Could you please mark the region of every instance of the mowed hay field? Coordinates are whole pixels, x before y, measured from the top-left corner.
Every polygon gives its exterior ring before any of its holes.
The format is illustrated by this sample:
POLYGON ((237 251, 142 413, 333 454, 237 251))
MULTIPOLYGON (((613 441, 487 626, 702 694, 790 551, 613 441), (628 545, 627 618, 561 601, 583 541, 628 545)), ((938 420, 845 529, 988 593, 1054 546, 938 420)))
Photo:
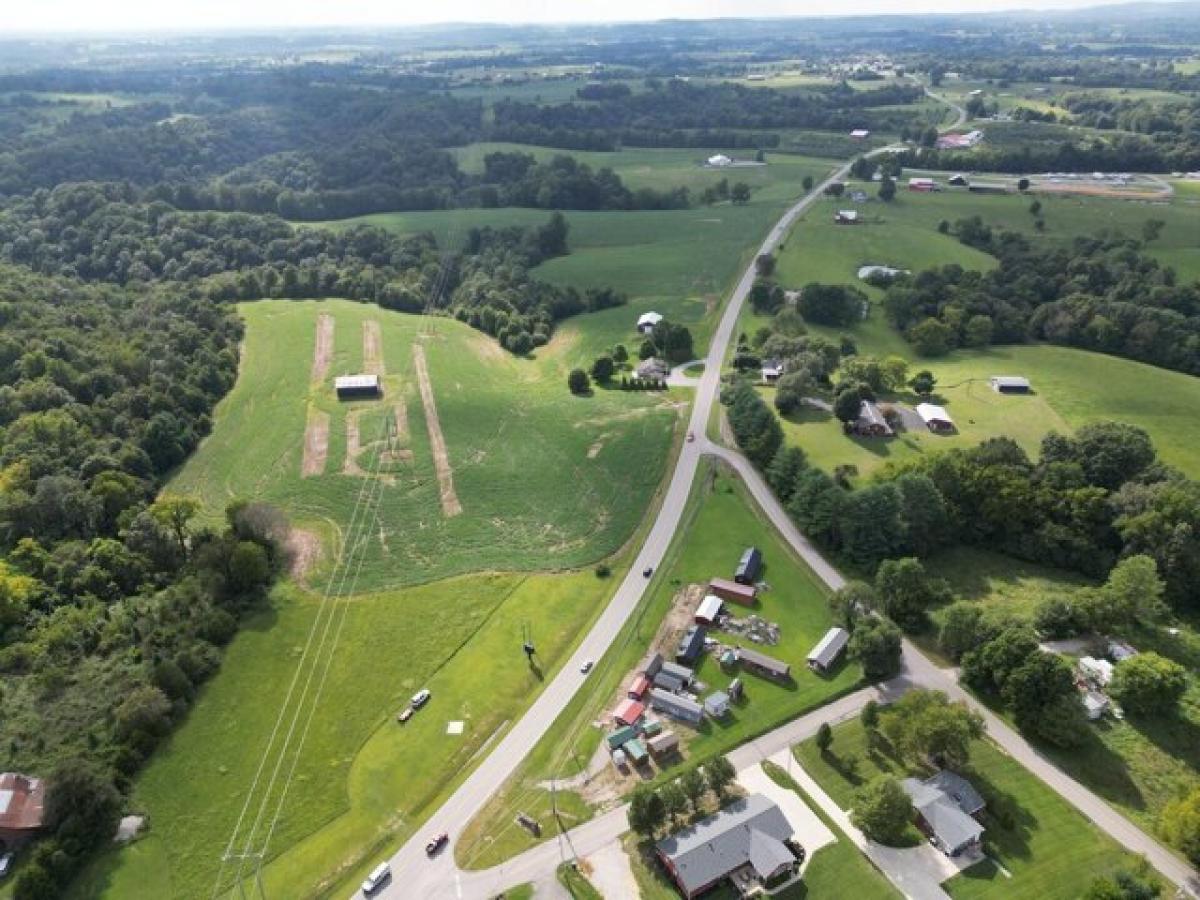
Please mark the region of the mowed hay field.
MULTIPOLYGON (((1008 435, 1035 454, 1046 431, 1067 431, 1093 420, 1110 419, 1137 424, 1149 431, 1163 459, 1191 475, 1200 475, 1200 419, 1192 413, 1200 399, 1200 379, 1120 358, 1049 345, 1016 345, 957 351, 939 359, 920 359, 887 320, 877 301, 866 320, 847 329, 811 328, 814 333, 851 335, 861 353, 881 356, 898 355, 910 361, 910 373, 928 367, 938 378, 937 398, 959 425, 956 435, 934 435, 923 431, 903 432, 893 439, 865 439, 845 435, 830 413, 807 409, 782 421, 789 440, 803 448, 815 464, 829 470, 839 465, 854 465, 863 476, 890 462, 901 462, 939 449, 973 445, 990 436, 1008 435), (988 377, 1014 373, 1030 378, 1035 392, 1029 396, 1000 396, 988 388, 988 377)), ((884 264, 917 271, 930 266, 952 263, 975 269, 994 267, 995 259, 936 231, 938 221, 978 214, 988 223, 1033 232, 1028 198, 958 194, 911 194, 902 191, 894 204, 870 203, 864 225, 835 226, 832 213, 845 202, 822 200, 792 229, 779 260, 780 282, 792 288, 814 281, 855 285, 876 302, 884 292, 857 280, 857 269, 863 264, 884 264)), ((1150 247, 1155 255, 1194 252, 1183 244, 1200 245, 1200 206, 1177 199, 1170 206, 1107 200, 1042 197, 1048 231, 1038 240, 1069 241, 1106 223, 1136 237, 1146 217, 1169 221, 1161 239, 1150 247)), ((740 329, 749 334, 766 322, 747 311, 740 329)), ((882 398, 911 404, 919 401, 913 394, 882 398)))
POLYGON ((593 397, 573 397, 565 387, 565 368, 548 349, 540 361, 514 359, 486 336, 454 320, 397 314, 368 305, 334 300, 321 302, 267 301, 242 305, 247 331, 238 382, 216 411, 214 431, 171 482, 170 490, 200 497, 209 516, 217 516, 233 498, 252 498, 280 505, 296 525, 321 537, 323 561, 332 559, 367 477, 375 465, 387 423, 401 423, 397 452, 379 461, 381 488, 378 519, 363 550, 362 572, 346 593, 369 591, 472 571, 570 568, 594 561, 615 551, 631 535, 661 480, 681 405, 667 395, 598 391, 593 397), (381 400, 339 402, 334 395, 332 377, 371 369, 363 353, 378 345, 385 391, 381 400), (328 419, 328 450, 318 474, 303 477, 306 426, 328 419), (421 347, 446 453, 438 455, 420 390, 414 347, 421 347), (326 376, 312 382, 318 315, 333 318, 333 350, 326 376), (461 514, 445 501, 447 470, 461 514), (364 348, 364 326, 371 328, 371 347, 364 348))

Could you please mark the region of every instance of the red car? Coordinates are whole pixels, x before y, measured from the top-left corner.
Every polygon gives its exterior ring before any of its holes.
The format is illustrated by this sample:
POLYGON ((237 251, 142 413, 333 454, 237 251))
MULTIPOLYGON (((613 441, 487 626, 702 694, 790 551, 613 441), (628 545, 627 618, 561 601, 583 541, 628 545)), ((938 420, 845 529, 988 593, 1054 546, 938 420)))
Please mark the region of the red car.
POLYGON ((448 834, 444 832, 430 839, 424 848, 428 856, 432 856, 439 852, 448 841, 448 834))

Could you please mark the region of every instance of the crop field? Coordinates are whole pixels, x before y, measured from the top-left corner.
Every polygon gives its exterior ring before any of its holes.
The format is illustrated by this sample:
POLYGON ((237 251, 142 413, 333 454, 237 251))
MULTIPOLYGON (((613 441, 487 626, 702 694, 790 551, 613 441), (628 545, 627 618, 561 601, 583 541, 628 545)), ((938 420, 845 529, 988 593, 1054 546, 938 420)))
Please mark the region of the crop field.
MULTIPOLYGON (((956 351, 941 359, 921 360, 873 305, 867 320, 849 329, 811 328, 815 333, 851 334, 863 354, 906 357, 912 371, 928 367, 938 379, 937 396, 957 422, 958 433, 947 435, 903 431, 894 439, 867 439, 845 435, 831 414, 808 408, 782 421, 789 440, 802 447, 814 463, 829 470, 838 465, 854 465, 863 476, 890 462, 901 462, 938 449, 973 445, 987 437, 1005 433, 1035 454, 1047 430, 1065 431, 1096 419, 1112 419, 1140 425, 1150 433, 1163 459, 1190 474, 1200 473, 1200 421, 1189 412, 1200 399, 1200 379, 1128 360, 1052 345, 1015 345, 956 351), (988 389, 987 378, 1000 374, 1023 374, 1033 382, 1034 394, 1027 396, 1001 396, 988 389)), ((894 204, 871 203, 865 224, 844 227, 831 222, 839 201, 822 201, 791 231, 779 260, 779 278, 786 287, 799 287, 811 281, 853 284, 877 301, 883 292, 857 280, 856 271, 863 264, 889 265, 912 270, 953 262, 973 269, 994 266, 995 259, 936 231, 938 221, 979 213, 988 222, 1033 233, 1027 198, 946 193, 913 195, 902 192, 894 204)), ((1040 240, 1065 241, 1094 227, 1097 220, 1134 235, 1147 217, 1168 221, 1161 238, 1150 250, 1155 255, 1200 253, 1200 208, 1178 198, 1168 205, 1090 199, 1042 197, 1047 230, 1040 240)), ((751 335, 763 322, 747 310, 740 329, 751 335)), ((905 393, 888 399, 915 404, 916 396, 905 393)))
MULTIPOLYGON (((984 849, 989 858, 941 885, 954 898, 1035 898, 1039 900, 1074 900, 1089 879, 1135 863, 1134 859, 1022 766, 985 738, 972 744, 970 764, 964 773, 986 799, 984 849)), ((909 774, 882 739, 882 748, 868 750, 863 725, 855 720, 836 727, 830 751, 822 753, 811 739, 796 747, 795 757, 841 808, 850 809, 856 787, 884 772, 899 777, 909 774)))
POLYGON ((379 520, 365 551, 361 574, 349 592, 377 590, 470 571, 570 568, 613 553, 632 533, 661 479, 680 408, 667 396, 600 391, 588 398, 573 397, 565 389, 565 369, 550 351, 540 360, 519 360, 503 352, 491 339, 453 320, 408 316, 349 302, 263 301, 242 306, 248 326, 239 381, 217 409, 214 431, 172 481, 171 490, 200 497, 209 516, 217 516, 234 497, 249 497, 279 504, 299 527, 317 533, 324 545, 321 559, 331 560, 365 477, 383 478, 379 520), (332 393, 331 376, 368 370, 383 371, 384 399, 340 403, 332 393), (313 380, 314 348, 321 313, 333 318, 333 337, 327 375, 313 380), (398 433, 394 452, 382 452, 381 440, 388 422, 398 433), (426 374, 432 405, 421 395, 421 374, 426 374))
MULTIPOLYGON (((559 575, 477 574, 407 589, 345 598, 346 626, 320 709, 316 716, 263 873, 269 896, 316 897, 409 835, 422 814, 437 805, 485 744, 502 732, 552 675, 603 603, 611 583, 586 572, 559 575), (434 699, 408 724, 399 727, 391 717, 419 687, 430 687, 434 699), (528 667, 520 643, 523 624, 532 625, 541 671, 528 667), (462 735, 446 734, 449 721, 464 722, 462 735)), ((132 806, 149 814, 153 830, 129 849, 105 854, 79 884, 74 897, 151 898, 210 897, 223 847, 229 838, 317 608, 318 597, 286 585, 275 592, 269 609, 250 620, 231 645, 218 675, 207 687, 183 724, 138 780, 132 806)))

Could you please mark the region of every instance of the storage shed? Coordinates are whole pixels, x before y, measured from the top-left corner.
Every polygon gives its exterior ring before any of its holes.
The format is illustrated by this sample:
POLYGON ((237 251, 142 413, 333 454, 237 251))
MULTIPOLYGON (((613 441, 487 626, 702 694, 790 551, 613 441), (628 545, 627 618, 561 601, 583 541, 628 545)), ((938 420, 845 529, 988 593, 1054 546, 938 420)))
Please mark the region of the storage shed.
POLYGON ((921 403, 916 406, 915 410, 930 431, 935 432, 951 432, 955 430, 954 422, 949 416, 944 407, 929 403, 921 403))
POLYGON ((648 747, 651 753, 656 757, 661 757, 677 751, 679 746, 679 736, 673 732, 665 731, 660 734, 648 740, 648 747))
POLYGON ((990 385, 995 392, 1002 393, 1031 393, 1031 384, 1027 378, 1020 376, 994 376, 989 379, 990 385))
POLYGON ((637 736, 637 729, 632 726, 624 726, 609 734, 605 738, 607 746, 610 751, 615 751, 628 741, 637 736))
POLYGON ((748 606, 754 605, 756 594, 754 586, 739 584, 738 582, 721 578, 713 578, 709 584, 709 592, 725 600, 748 606))
POLYGON ((705 629, 703 625, 692 625, 682 637, 676 650, 676 661, 682 663, 694 663, 704 651, 705 629))
POLYGON ((650 703, 652 708, 668 715, 678 720, 693 724, 699 724, 703 718, 703 708, 697 703, 687 698, 670 693, 659 688, 653 688, 650 693, 650 703))
POLYGON ((824 675, 830 670, 844 650, 849 640, 849 634, 845 629, 838 627, 832 627, 809 654, 807 660, 809 668, 824 675))
POLYGON ((646 762, 649 757, 648 753, 641 741, 635 738, 628 741, 622 748, 624 752, 635 765, 640 765, 646 762))
POLYGON ((641 700, 649 689, 652 681, 643 674, 638 674, 627 690, 627 695, 630 699, 641 700))
POLYGON ((635 725, 645 712, 645 705, 641 702, 634 700, 626 699, 620 703, 614 713, 614 719, 618 722, 624 725, 635 725))
POLYGON ((787 681, 790 677, 790 665, 760 652, 746 648, 739 648, 738 653, 740 661, 743 667, 762 676, 778 681, 787 681))
POLYGON ((745 549, 740 558, 735 573, 734 580, 738 583, 744 585, 753 585, 757 580, 761 566, 762 558, 761 552, 756 547, 750 547, 745 549))
POLYGON ((694 616, 694 621, 706 625, 711 625, 715 623, 723 608, 723 602, 719 596, 709 594, 703 599, 694 616))
POLYGON ((375 398, 381 396, 382 390, 380 375, 370 374, 343 376, 335 378, 335 391, 338 398, 342 400, 375 398))

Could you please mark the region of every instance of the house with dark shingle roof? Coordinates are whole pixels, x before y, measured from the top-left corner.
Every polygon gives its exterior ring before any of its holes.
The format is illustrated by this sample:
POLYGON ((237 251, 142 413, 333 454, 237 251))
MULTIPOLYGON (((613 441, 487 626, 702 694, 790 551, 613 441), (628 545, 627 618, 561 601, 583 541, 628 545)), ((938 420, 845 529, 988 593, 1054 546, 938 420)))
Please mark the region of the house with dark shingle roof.
POLYGON ((20 845, 34 836, 42 829, 44 818, 45 786, 41 779, 12 772, 0 773, 0 843, 9 848, 20 845))
POLYGON ((724 809, 658 842, 656 852, 685 898, 692 899, 728 878, 734 878, 740 886, 755 880, 767 886, 779 884, 794 874, 800 862, 789 844, 793 831, 781 809, 763 794, 753 794, 730 804, 724 809))
POLYGON ((917 816, 918 827, 948 856, 956 856, 979 847, 985 829, 975 817, 985 809, 985 801, 969 781, 953 772, 942 770, 924 781, 913 778, 904 779, 902 786, 911 799, 917 816))

